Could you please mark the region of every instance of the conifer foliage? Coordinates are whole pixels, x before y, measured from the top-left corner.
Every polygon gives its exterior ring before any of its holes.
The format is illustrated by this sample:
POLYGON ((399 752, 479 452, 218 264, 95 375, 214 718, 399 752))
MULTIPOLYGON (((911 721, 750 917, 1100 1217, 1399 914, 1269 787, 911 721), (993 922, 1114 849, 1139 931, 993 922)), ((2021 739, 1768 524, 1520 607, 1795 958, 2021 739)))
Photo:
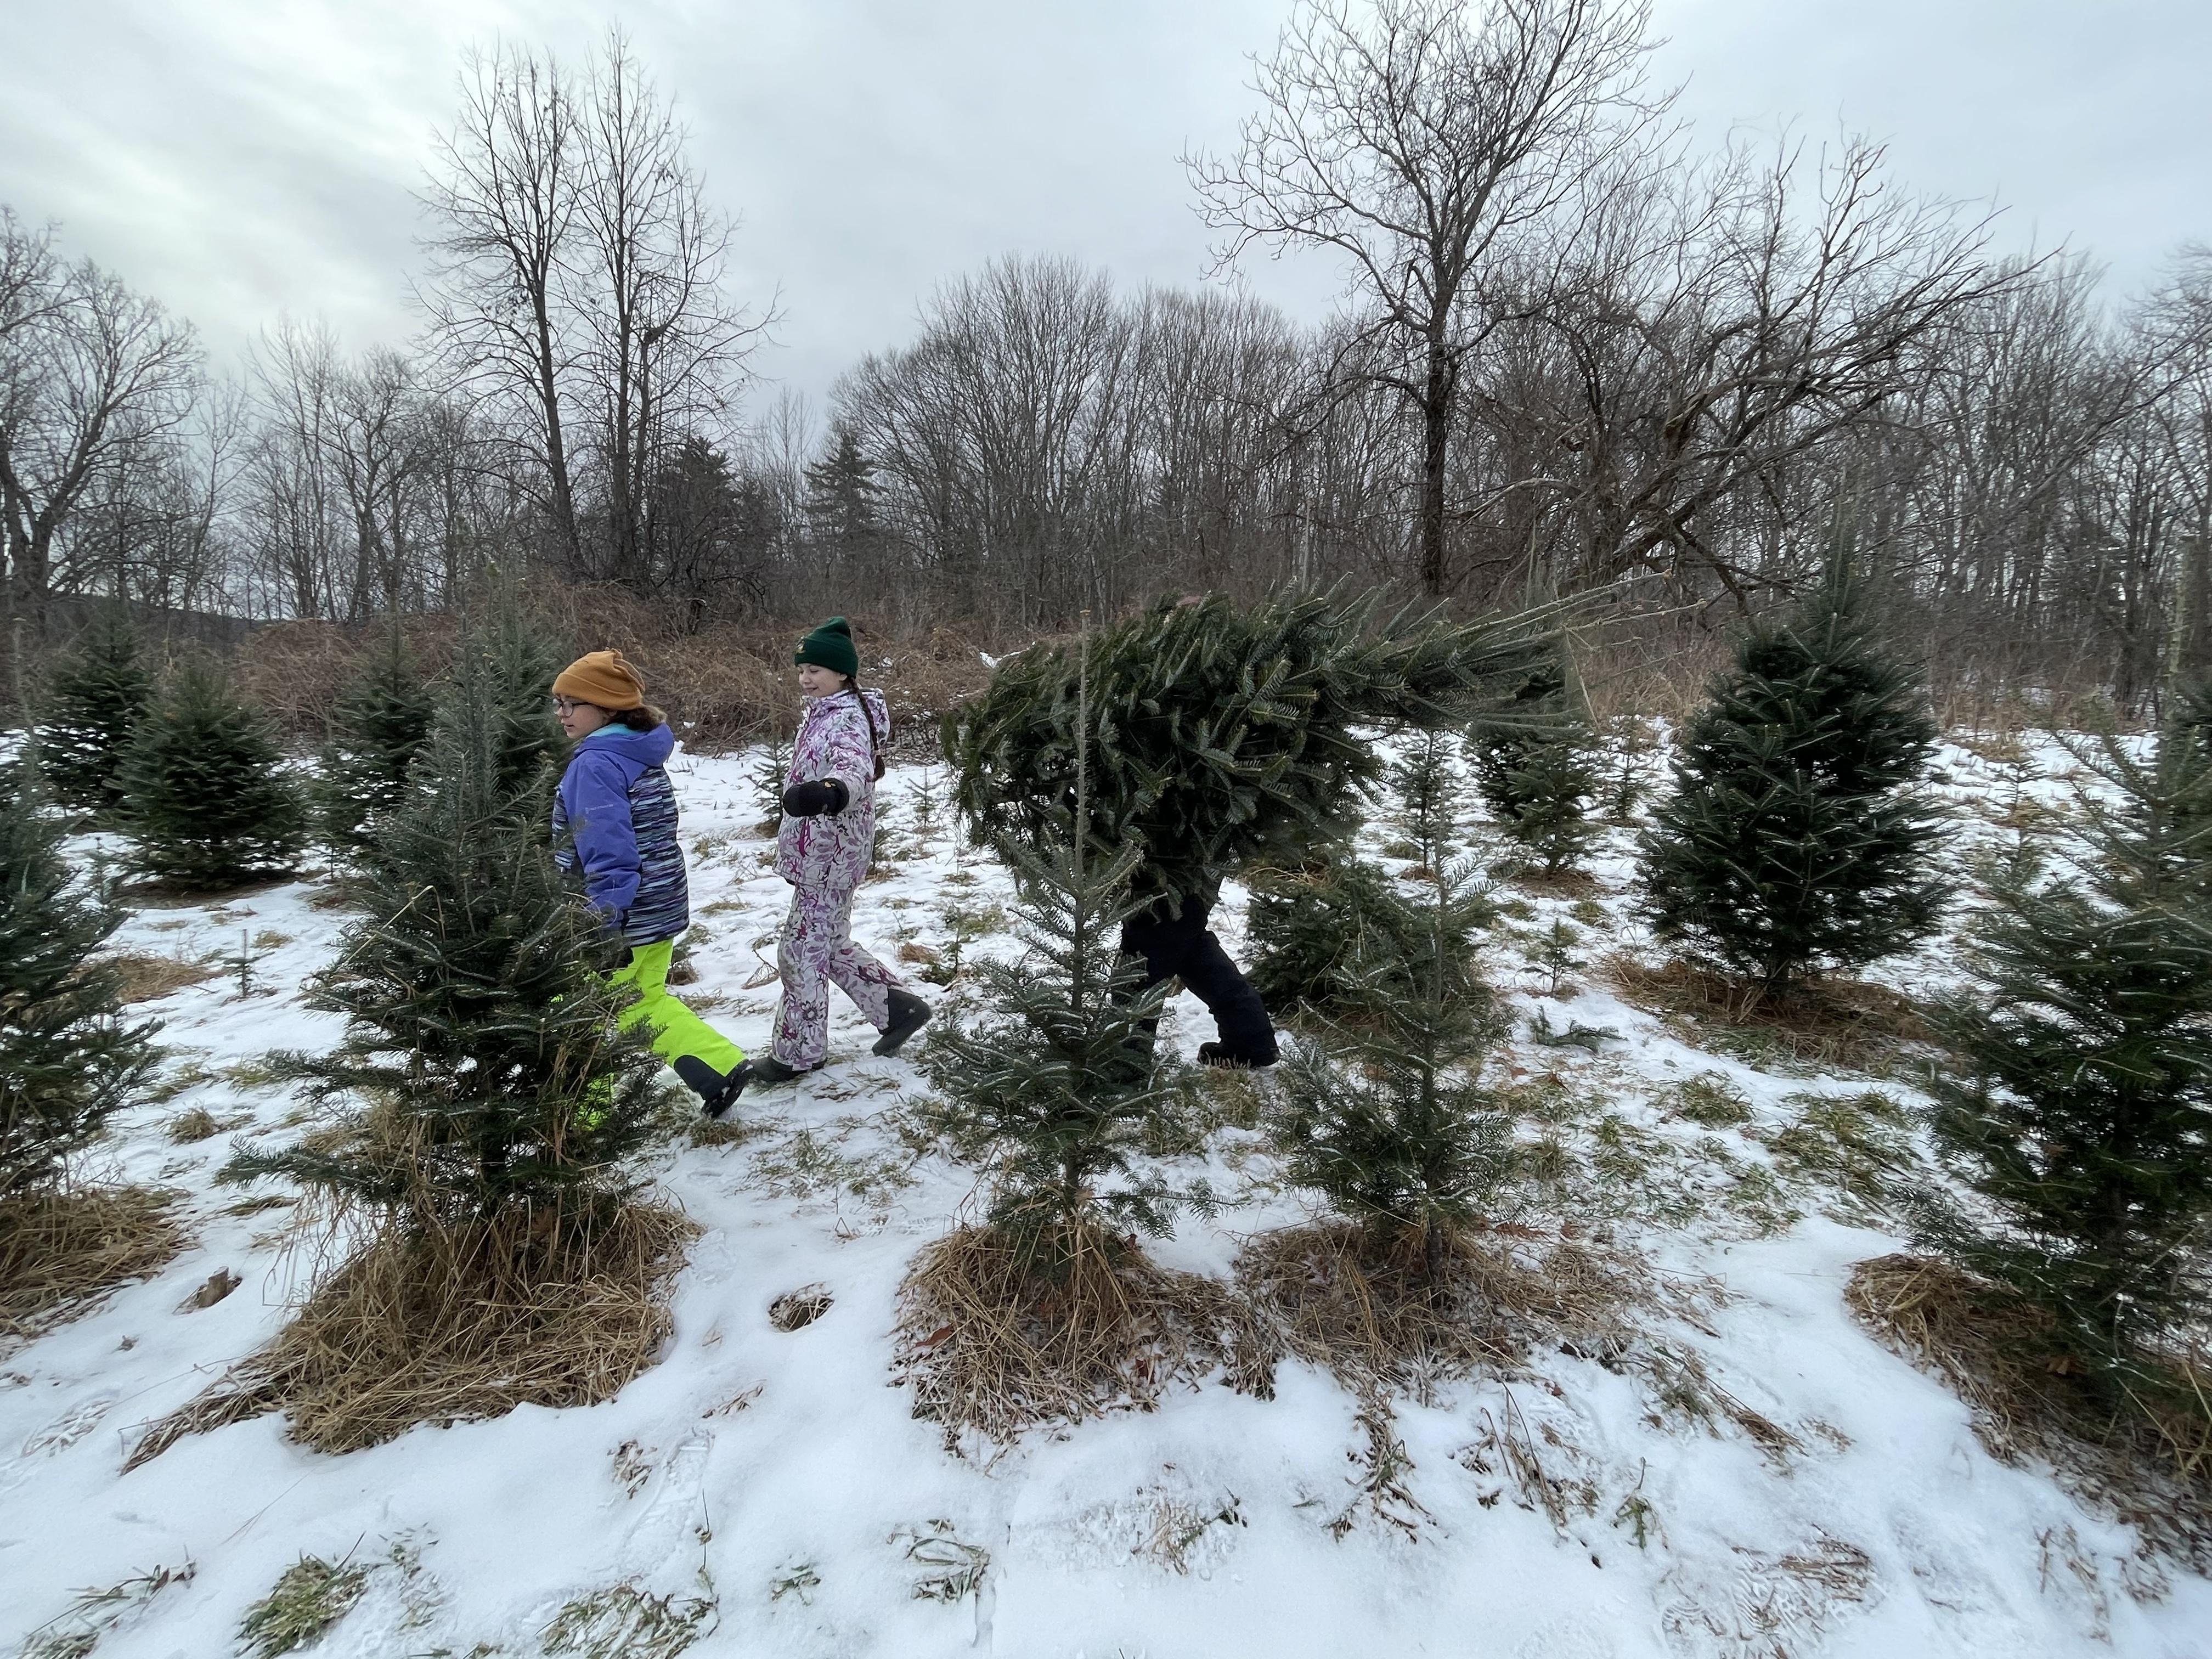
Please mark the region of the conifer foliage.
POLYGON ((436 697, 395 630, 386 643, 337 702, 313 792, 313 805, 325 842, 341 853, 355 853, 368 845, 374 821, 401 804, 410 769, 427 741, 436 697))
POLYGON ((1463 944, 1487 905, 1462 868, 1444 872, 1411 939, 1372 941, 1366 972, 1403 989, 1373 1001, 1379 1019, 1338 1032, 1339 1054, 1310 1040, 1297 1042, 1281 1071, 1282 1102, 1273 1130, 1291 1181, 1317 1191, 1364 1227, 1377 1255, 1415 1248, 1431 1280, 1442 1275, 1453 1231, 1471 1220, 1510 1170, 1510 1127, 1481 1080, 1481 1065, 1504 1033, 1495 1000, 1472 974, 1463 944))
POLYGON ((1389 769, 1386 779, 1407 837, 1425 870, 1439 871, 1453 849, 1462 788, 1452 739, 1447 732, 1431 731, 1413 734, 1389 769))
POLYGON ((152 1022, 131 1024, 123 1015, 117 971, 89 959, 123 920, 121 913, 80 887, 60 854, 61 830, 34 769, 17 763, 0 768, 0 1200, 13 1198, 51 1182, 67 1154, 97 1133, 104 1120, 123 1105, 153 1064, 152 1022))
MULTIPOLYGON (((1388 872, 1340 848, 1298 869, 1251 872, 1246 932, 1255 951, 1249 977, 1266 1006, 1297 1018, 1358 1024, 1413 989, 1408 964, 1419 960, 1435 918, 1400 892, 1388 872)), ((1492 919, 1489 906, 1472 899, 1454 915, 1445 945, 1458 962, 1472 959, 1474 931, 1492 919)))
POLYGON ((1642 909, 1660 939, 1771 995, 1826 969, 1855 968, 1908 947, 1934 929, 1942 899, 1929 863, 1939 831, 1932 811, 1913 791, 1924 777, 1936 733, 1911 671, 1875 641, 1846 558, 1837 557, 1817 590, 1787 618, 1754 627, 1739 646, 1735 669, 1716 680, 1710 703, 1683 726, 1672 791, 1643 840, 1642 909))
POLYGON ((569 659, 560 643, 534 624, 513 592, 501 588, 467 629, 458 650, 451 685, 431 719, 434 734, 459 721, 471 730, 452 740, 465 748, 488 739, 494 763, 493 787, 505 795, 526 792, 541 808, 549 810, 559 763, 567 752, 567 740, 551 705, 550 684, 569 659))
POLYGON ((596 1212, 628 1192, 621 1161, 641 1146, 649 1131, 659 1063, 641 1036, 616 1030, 620 996, 588 964, 599 927, 555 867, 534 805, 505 783, 510 725, 492 686, 480 677, 465 681, 441 710, 437 732, 417 766, 412 799, 383 821, 359 890, 372 914, 345 934, 338 963, 313 987, 308 1006, 348 1017, 347 1036, 331 1055, 289 1055, 282 1067, 321 1098, 347 1098, 365 1107, 343 1144, 239 1157, 226 1171, 232 1179, 276 1174, 392 1211, 426 1225, 495 1219, 520 1206, 596 1212))
POLYGON ((108 607, 52 668, 35 734, 42 769, 54 796, 64 805, 81 811, 114 812, 125 801, 120 770, 125 752, 153 700, 155 687, 136 629, 120 607, 108 607))
POLYGON ((1476 786, 1502 833, 1539 860, 1541 874, 1553 878, 1573 870, 1600 828, 1595 813, 1603 788, 1595 732, 1574 707, 1561 666, 1556 660, 1545 663, 1520 690, 1506 717, 1478 726, 1469 750, 1476 786))
MULTIPOLYGON (((1242 608, 1222 598, 1159 605, 1097 634, 1090 645, 1092 826, 1100 847, 1143 846, 1132 890, 1139 902, 1211 900, 1223 878, 1247 862, 1299 863, 1310 845, 1341 840, 1356 823, 1359 794, 1380 778, 1383 761, 1364 727, 1379 724, 1428 730, 1462 726, 1504 702, 1541 654, 1540 617, 1495 617, 1458 625, 1433 612, 1377 618, 1373 600, 1294 594, 1242 608)), ((979 843, 1002 834, 1039 845, 1067 807, 1078 748, 1077 662, 1066 647, 1036 647, 1000 666, 987 690, 948 718, 947 750, 959 769, 958 804, 979 843)))
POLYGON ((1971 1070, 1939 1083, 1934 1127, 1938 1145, 1999 1218, 1998 1224, 1932 1198, 1927 1233, 1967 1266, 2009 1285, 2052 1313, 2072 1354, 2100 1369, 2122 1365, 2132 1350, 2212 1308, 2212 1289, 2197 1251, 2212 1215, 2212 752, 2188 723, 2175 724, 2148 765, 2109 744, 2098 768, 2118 792, 2119 809, 2091 811, 2091 848, 2072 872, 2039 887, 2024 882, 2000 888, 1997 908, 1978 926, 1968 964, 1974 988, 1945 1006, 1941 1024, 1971 1070))
POLYGON ((307 815, 301 792, 283 765, 273 729, 263 714, 234 696, 215 669, 193 662, 175 672, 134 736, 122 769, 125 821, 134 845, 130 861, 139 873, 178 888, 210 892, 289 872, 305 838, 307 815))

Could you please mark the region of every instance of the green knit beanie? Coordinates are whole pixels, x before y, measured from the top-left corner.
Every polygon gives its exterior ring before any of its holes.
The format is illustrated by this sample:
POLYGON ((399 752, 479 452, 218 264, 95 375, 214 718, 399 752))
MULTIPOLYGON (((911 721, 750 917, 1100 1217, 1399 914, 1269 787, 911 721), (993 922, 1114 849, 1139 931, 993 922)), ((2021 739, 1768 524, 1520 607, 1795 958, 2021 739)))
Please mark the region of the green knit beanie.
POLYGON ((815 665, 856 679, 860 663, 848 620, 841 616, 825 621, 802 639, 793 659, 796 665, 815 665))

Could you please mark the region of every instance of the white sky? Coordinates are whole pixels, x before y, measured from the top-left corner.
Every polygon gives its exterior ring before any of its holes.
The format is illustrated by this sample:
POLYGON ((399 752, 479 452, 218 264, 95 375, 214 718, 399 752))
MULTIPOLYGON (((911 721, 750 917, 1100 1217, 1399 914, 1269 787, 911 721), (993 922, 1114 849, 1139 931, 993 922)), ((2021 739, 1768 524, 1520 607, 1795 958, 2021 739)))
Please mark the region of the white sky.
MULTIPOLYGON (((608 22, 619 20, 663 91, 674 96, 716 202, 741 216, 736 292, 761 297, 781 284, 787 316, 763 371, 817 398, 858 354, 906 338, 921 295, 1001 252, 1071 253, 1128 283, 1200 281, 1207 249, 1176 155, 1227 144, 1249 104, 1247 55, 1271 46, 1289 0, 665 0, 623 7, 550 0, 0 0, 0 198, 196 321, 223 363, 280 311, 327 319, 349 345, 404 341, 415 327, 404 293, 429 131, 449 118, 461 49, 507 37, 582 58, 608 22)), ((2148 281, 2179 241, 2212 240, 2212 125, 2206 110, 2212 7, 2203 0, 1659 0, 1660 76, 1689 82, 1681 107, 1715 141, 1729 124, 1796 121, 1814 139, 1847 127, 1889 140, 1897 176, 1920 191, 2002 203, 2006 241, 2087 248, 2124 289, 2148 281)), ((1304 316, 1323 311, 1335 286, 1332 270, 1258 263, 1252 284, 1304 316)))

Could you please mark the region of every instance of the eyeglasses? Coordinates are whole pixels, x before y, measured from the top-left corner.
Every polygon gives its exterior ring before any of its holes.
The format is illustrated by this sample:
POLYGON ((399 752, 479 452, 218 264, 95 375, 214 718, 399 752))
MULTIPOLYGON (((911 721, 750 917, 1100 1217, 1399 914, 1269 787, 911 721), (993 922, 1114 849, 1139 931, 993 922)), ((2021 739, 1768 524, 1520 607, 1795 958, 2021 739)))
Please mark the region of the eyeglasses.
POLYGON ((556 714, 565 717, 581 707, 587 706, 579 700, 556 696, 551 700, 556 714))

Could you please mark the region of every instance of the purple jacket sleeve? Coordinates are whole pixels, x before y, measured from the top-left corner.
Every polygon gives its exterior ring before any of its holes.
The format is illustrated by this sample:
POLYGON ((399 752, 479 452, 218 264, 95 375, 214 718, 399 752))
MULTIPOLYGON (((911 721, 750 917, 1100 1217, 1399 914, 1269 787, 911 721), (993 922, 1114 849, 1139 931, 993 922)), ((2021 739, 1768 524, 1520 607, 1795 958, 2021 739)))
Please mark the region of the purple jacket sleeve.
POLYGON ((641 880, 641 863, 632 821, 626 769, 614 756, 584 747, 576 751, 562 781, 559 791, 576 859, 582 868, 586 897, 592 907, 618 924, 634 902, 641 880))

